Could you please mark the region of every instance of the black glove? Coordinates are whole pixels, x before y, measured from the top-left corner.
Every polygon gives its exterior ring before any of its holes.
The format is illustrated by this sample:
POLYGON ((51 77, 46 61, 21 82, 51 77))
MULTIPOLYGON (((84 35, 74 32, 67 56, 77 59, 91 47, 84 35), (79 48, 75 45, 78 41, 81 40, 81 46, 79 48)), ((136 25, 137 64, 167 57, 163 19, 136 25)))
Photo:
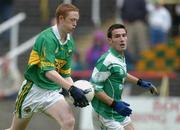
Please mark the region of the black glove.
POLYGON ((72 103, 76 106, 81 107, 87 107, 85 106, 89 105, 88 100, 86 99, 84 91, 72 85, 68 91, 69 91, 74 100, 74 103, 72 103))
POLYGON ((143 88, 150 89, 148 90, 152 93, 150 94, 158 95, 158 92, 155 86, 150 82, 145 81, 141 79, 139 79, 137 83, 137 85, 138 85, 143 88))
POLYGON ((113 101, 112 105, 111 106, 116 112, 123 116, 130 116, 131 113, 132 115, 132 110, 128 107, 131 106, 127 103, 122 101, 113 101))
POLYGON ((69 92, 65 89, 63 87, 61 92, 58 92, 64 96, 64 97, 68 97, 69 96, 69 92))

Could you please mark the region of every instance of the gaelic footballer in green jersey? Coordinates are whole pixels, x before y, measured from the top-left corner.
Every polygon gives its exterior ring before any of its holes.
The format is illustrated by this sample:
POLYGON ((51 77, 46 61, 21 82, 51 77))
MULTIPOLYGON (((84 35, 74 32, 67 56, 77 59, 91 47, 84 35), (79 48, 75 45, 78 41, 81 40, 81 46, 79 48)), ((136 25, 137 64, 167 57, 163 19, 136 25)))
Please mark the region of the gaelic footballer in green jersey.
POLYGON ((44 73, 51 70, 56 70, 62 77, 67 78, 65 77, 70 77, 71 73, 71 68, 72 56, 74 48, 74 41, 69 33, 67 36, 67 40, 63 43, 59 42, 60 36, 59 34, 58 36, 58 30, 56 25, 52 27, 47 29, 41 33, 37 39, 33 48, 31 52, 28 64, 28 66, 25 72, 25 78, 32 81, 37 85, 40 87, 47 89, 60 89, 59 85, 52 81, 47 78, 44 73))
POLYGON ((88 102, 85 96, 84 91, 75 86, 71 77, 71 66, 72 56, 74 48, 74 42, 70 34, 73 32, 77 25, 79 18, 79 9, 75 6, 71 4, 60 4, 57 8, 55 13, 56 17, 56 25, 45 30, 40 33, 36 40, 32 50, 30 56, 27 67, 24 74, 25 78, 20 89, 17 97, 16 102, 15 110, 11 126, 8 130, 25 130, 28 125, 34 114, 38 112, 42 112, 51 117, 58 123, 59 127, 63 130, 74 130, 75 120, 71 106, 67 102, 62 94, 58 92, 62 88, 66 89, 71 95, 74 100, 74 105, 80 107, 84 107, 88 105, 88 102))
MULTIPOLYGON (((109 43, 110 49, 100 57, 95 66, 91 77, 91 81, 94 85, 95 89, 95 96, 93 100, 92 101, 92 105, 94 110, 93 113, 93 122, 95 129, 100 130, 123 130, 121 129, 130 130, 134 130, 133 126, 131 122, 130 116, 132 113, 132 111, 129 104, 123 101, 122 96, 123 89, 125 80, 127 80, 140 86, 144 88, 152 89, 153 88, 151 83, 137 78, 129 74, 128 73, 127 71, 125 59, 124 52, 127 48, 127 31, 123 24, 113 24, 108 30, 107 35, 109 43)), ((156 91, 155 88, 154 91, 156 91)))

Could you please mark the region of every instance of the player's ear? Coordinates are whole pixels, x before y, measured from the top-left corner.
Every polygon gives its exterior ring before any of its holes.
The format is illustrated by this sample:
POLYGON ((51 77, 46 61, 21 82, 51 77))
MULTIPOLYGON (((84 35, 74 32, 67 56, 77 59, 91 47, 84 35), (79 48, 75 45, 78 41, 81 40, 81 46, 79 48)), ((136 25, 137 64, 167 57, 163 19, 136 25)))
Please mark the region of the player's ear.
POLYGON ((59 16, 59 21, 60 21, 64 20, 64 16, 62 15, 59 16))
POLYGON ((112 39, 111 38, 107 38, 109 45, 113 44, 112 43, 112 39))

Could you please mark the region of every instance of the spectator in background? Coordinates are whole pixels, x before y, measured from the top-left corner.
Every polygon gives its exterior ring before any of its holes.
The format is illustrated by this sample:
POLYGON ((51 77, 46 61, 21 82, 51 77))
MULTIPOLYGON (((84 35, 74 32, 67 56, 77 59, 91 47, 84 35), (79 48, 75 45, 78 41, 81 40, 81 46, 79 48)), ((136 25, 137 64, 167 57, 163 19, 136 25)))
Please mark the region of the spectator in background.
POLYGON ((121 17, 128 31, 128 49, 129 53, 133 56, 137 56, 138 57, 140 52, 149 48, 148 40, 147 35, 147 34, 146 16, 147 16, 146 4, 145 0, 122 0, 121 13, 121 17))
POLYGON ((105 36, 105 34, 101 31, 96 31, 94 34, 93 41, 91 46, 87 51, 86 55, 86 59, 87 69, 88 69, 92 70, 94 67, 95 63, 96 63, 98 58, 107 50, 108 50, 107 42, 105 36))
POLYGON ((168 38, 168 34, 170 30, 171 26, 171 22, 172 22, 171 16, 168 10, 164 7, 162 3, 158 1, 156 1, 154 5, 149 3, 147 7, 149 13, 148 17, 148 21, 150 29, 150 41, 152 45, 155 45, 159 43, 166 43, 168 38))

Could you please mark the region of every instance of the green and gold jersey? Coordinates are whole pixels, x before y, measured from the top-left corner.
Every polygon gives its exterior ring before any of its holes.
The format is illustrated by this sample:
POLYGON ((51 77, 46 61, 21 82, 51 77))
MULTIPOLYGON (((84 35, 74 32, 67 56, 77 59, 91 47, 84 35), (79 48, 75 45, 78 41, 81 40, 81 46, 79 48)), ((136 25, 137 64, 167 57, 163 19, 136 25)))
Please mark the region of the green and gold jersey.
POLYGON ((24 72, 25 79, 29 80, 33 82, 38 86, 42 88, 47 89, 53 90, 60 89, 60 86, 47 78, 45 75, 45 71, 55 70, 63 77, 65 78, 70 76, 71 72, 71 67, 72 57, 74 46, 74 42, 69 33, 67 36, 67 40, 63 43, 60 42, 60 37, 57 28, 56 24, 55 26, 51 27, 40 33, 37 39, 36 40, 30 55, 29 61, 25 73, 24 72))
MULTIPOLYGON (((104 91, 105 93, 116 101, 121 100, 121 96, 123 89, 123 85, 125 81, 125 79, 127 75, 127 71, 126 67, 125 58, 118 54, 114 49, 110 48, 107 52, 103 54, 97 62, 94 69, 92 74, 91 81, 94 85, 95 87, 95 91, 97 92, 104 91)), ((92 102, 92 105, 95 111, 107 119, 111 119, 119 121, 123 121, 125 117, 124 117, 120 115, 109 106, 104 103, 97 98, 95 96, 92 102)))

